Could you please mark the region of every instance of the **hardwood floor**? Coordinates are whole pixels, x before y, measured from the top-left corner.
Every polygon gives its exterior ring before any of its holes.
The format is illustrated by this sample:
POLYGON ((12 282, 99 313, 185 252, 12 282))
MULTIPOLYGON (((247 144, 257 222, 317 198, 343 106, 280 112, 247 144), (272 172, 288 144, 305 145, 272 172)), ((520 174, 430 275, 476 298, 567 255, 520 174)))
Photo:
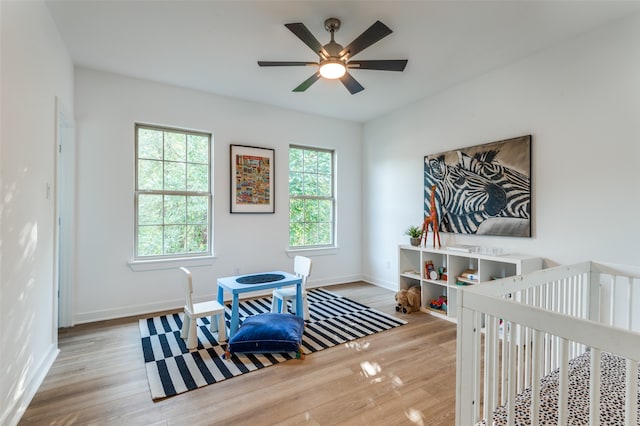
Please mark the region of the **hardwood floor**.
POLYGON ((151 400, 142 355, 137 317, 82 325, 59 331, 60 354, 22 419, 20 425, 295 425, 303 424, 318 425, 352 424, 359 425, 454 425, 456 325, 424 313, 396 314, 393 292, 360 282, 329 287, 332 291, 382 311, 395 314, 410 322, 406 325, 309 355, 305 360, 293 360, 246 374, 157 402, 151 400))

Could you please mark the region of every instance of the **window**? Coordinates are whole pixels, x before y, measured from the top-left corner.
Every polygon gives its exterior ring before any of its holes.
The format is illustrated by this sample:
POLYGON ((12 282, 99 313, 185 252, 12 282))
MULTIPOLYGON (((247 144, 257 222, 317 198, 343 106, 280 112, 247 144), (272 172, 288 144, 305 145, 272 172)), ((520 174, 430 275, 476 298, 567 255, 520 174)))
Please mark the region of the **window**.
POLYGON ((334 246, 334 220, 335 202, 333 184, 333 151, 292 146, 289 149, 289 186, 290 206, 289 247, 303 247, 334 246))
POLYGON ((135 204, 135 258, 139 260, 155 258, 211 255, 210 235, 211 220, 211 134, 136 124, 136 181, 135 204))

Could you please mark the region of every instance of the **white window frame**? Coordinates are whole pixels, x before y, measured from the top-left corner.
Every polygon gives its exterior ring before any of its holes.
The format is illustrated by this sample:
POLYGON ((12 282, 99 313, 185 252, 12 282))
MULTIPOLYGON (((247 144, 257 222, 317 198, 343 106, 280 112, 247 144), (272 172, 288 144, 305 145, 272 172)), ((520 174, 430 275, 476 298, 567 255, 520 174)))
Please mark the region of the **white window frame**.
MULTIPOLYGON (((139 123, 135 123, 135 142, 134 146, 135 170, 134 221, 134 234, 133 261, 128 263, 135 270, 155 269, 153 265, 165 262, 169 262, 177 260, 193 259, 208 262, 213 256, 213 234, 212 230, 213 222, 213 192, 212 194, 213 182, 212 164, 213 151, 212 134, 207 132, 171 127, 139 123), (139 189, 138 177, 138 141, 139 129, 148 129, 165 132, 182 133, 189 135, 205 136, 208 140, 208 191, 193 191, 153 190, 143 190, 139 189), (138 218, 139 196, 143 194, 172 195, 185 196, 195 195, 200 196, 207 196, 208 202, 207 235, 207 249, 202 252, 175 253, 156 255, 146 255, 142 256, 138 254, 138 242, 139 230, 138 218), (140 268, 140 264, 147 264, 149 268, 144 267, 140 268)), ((168 160, 162 159, 163 164, 168 160)))
MULTIPOLYGON (((291 231, 291 220, 288 221, 289 252, 302 251, 307 251, 332 249, 337 248, 336 237, 336 213, 337 209, 336 192, 336 151, 331 149, 305 146, 293 144, 289 146, 289 154, 291 149, 300 149, 306 151, 311 151, 327 153, 331 153, 331 180, 330 184, 331 190, 331 196, 303 195, 292 196, 288 186, 289 200, 289 215, 291 215, 291 199, 304 199, 327 200, 331 200, 331 243, 327 244, 311 245, 291 245, 290 239, 291 231)), ((290 164, 290 159, 289 157, 288 168, 288 172, 291 173, 290 164)))

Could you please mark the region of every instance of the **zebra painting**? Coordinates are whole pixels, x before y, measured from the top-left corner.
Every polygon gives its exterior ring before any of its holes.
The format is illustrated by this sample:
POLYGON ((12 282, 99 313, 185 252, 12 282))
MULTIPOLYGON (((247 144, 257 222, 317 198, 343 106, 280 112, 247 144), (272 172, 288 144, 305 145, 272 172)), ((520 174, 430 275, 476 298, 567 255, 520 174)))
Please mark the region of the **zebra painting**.
POLYGON ((456 233, 531 237, 531 201, 530 164, 531 135, 438 154, 424 156, 424 194, 425 216, 429 215, 430 191, 431 185, 436 185, 436 203, 440 220, 440 231, 456 233))

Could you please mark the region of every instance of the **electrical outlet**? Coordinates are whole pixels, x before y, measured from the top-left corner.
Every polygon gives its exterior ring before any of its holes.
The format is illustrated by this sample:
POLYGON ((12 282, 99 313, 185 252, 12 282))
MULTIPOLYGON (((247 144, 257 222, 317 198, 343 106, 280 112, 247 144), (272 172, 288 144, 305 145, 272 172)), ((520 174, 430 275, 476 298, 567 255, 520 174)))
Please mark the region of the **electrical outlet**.
POLYGON ((235 267, 233 273, 235 275, 239 275, 240 268, 239 267, 235 267))
POLYGON ((385 262, 385 266, 388 271, 390 268, 390 260, 386 260, 385 262))

